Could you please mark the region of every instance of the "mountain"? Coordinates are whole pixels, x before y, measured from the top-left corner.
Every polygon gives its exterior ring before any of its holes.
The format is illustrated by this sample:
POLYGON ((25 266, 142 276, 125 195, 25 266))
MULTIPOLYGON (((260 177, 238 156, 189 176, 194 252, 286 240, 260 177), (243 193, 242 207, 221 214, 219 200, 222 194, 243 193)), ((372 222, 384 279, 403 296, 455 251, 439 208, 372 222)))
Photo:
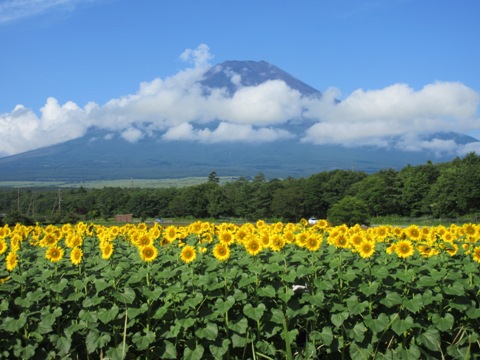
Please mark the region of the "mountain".
MULTIPOLYGON (((353 148, 331 145, 315 145, 299 142, 298 138, 262 143, 243 143, 239 142, 208 144, 185 141, 163 141, 160 136, 146 137, 135 143, 127 142, 117 134, 112 136, 112 132, 92 127, 84 136, 73 140, 7 157, 0 158, 0 181, 87 181, 91 180, 175 178, 194 176, 206 176, 214 170, 220 176, 254 176, 261 172, 269 178, 304 177, 315 173, 337 169, 362 170, 370 173, 386 168, 399 169, 409 164, 416 165, 431 160, 436 162, 453 160, 451 156, 436 157, 432 152, 410 152, 395 150, 394 146, 389 149, 365 146, 353 148)), ((257 85, 269 80, 282 80, 290 87, 307 96, 322 97, 321 92, 295 78, 277 67, 264 61, 227 61, 211 68, 205 75, 201 83, 206 94, 214 88, 225 88, 230 95, 234 94, 239 85, 248 86, 257 85)), ((451 133, 442 133, 435 137, 466 144, 477 140, 466 135, 451 133)), ((285 125, 290 132, 298 134, 312 123, 307 119, 295 119, 285 125)))
POLYGON ((231 96, 237 90, 238 85, 245 86, 255 86, 269 80, 282 80, 291 88, 300 92, 301 94, 311 96, 321 96, 321 92, 297 79, 286 72, 271 64, 265 61, 226 61, 213 67, 205 73, 204 78, 201 83, 206 89, 219 88, 225 88, 231 96), (239 75, 239 83, 237 86, 231 77, 235 74, 239 75))

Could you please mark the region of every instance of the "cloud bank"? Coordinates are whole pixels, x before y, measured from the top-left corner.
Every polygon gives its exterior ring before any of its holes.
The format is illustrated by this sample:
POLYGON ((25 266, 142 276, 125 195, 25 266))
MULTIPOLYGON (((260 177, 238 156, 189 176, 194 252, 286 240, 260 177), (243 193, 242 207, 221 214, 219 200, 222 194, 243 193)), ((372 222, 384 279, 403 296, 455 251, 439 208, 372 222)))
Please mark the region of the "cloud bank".
POLYGON ((22 105, 17 105, 10 113, 0 114, 0 155, 10 155, 80 137, 92 126, 111 132, 117 132, 125 141, 136 142, 145 137, 154 136, 164 141, 194 141, 204 143, 213 143, 237 141, 248 142, 270 142, 282 139, 295 138, 301 142, 317 144, 334 144, 352 147, 365 145, 383 147, 396 147, 407 151, 429 150, 440 153, 446 152, 461 155, 469 151, 480 151, 479 143, 462 146, 450 140, 435 139, 425 140, 428 135, 440 132, 468 133, 480 129, 478 110, 480 102, 480 94, 458 82, 439 82, 427 85, 417 91, 405 84, 397 84, 378 90, 357 90, 338 103, 339 91, 335 89, 328 89, 321 98, 305 97, 279 80, 268 81, 256 86, 241 86, 241 74, 231 74, 231 81, 240 87, 232 96, 224 89, 212 89, 207 95, 199 83, 205 73, 211 66, 212 56, 207 45, 203 44, 195 49, 188 49, 179 57, 192 66, 164 79, 159 78, 140 84, 138 91, 119 98, 115 98, 102 105, 92 102, 81 108, 72 101, 61 104, 54 98, 48 98, 38 114, 22 105), (292 119, 297 124, 303 121, 305 125, 301 134, 291 129, 292 119))

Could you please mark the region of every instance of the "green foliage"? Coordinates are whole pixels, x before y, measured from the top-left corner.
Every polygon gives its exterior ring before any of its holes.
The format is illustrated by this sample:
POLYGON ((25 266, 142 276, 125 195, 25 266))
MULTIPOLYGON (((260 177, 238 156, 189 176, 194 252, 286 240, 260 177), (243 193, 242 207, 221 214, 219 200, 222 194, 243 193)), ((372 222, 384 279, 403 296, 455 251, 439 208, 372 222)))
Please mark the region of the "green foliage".
POLYGON ((436 164, 428 162, 424 165, 408 166, 401 170, 385 169, 373 174, 357 171, 335 170, 318 173, 305 178, 267 179, 263 173, 259 173, 251 179, 241 177, 227 182, 213 171, 201 183, 188 181, 189 186, 179 187, 172 181, 170 187, 156 188, 150 179, 151 188, 136 187, 133 182, 122 187, 107 186, 95 189, 82 187, 60 190, 53 188, 0 189, 0 214, 10 214, 17 211, 35 221, 61 223, 102 218, 106 221, 117 214, 130 213, 144 222, 148 218, 188 217, 205 218, 234 217, 254 221, 261 219, 277 219, 294 222, 312 216, 326 219, 330 209, 347 196, 352 196, 364 202, 368 217, 387 216, 448 218, 477 213, 480 209, 480 156, 473 153, 448 163, 436 164))
MULTIPOLYGON (((107 356, 112 359, 137 358, 191 359, 220 358, 240 359, 255 358, 323 359, 430 358, 465 359, 479 354, 480 284, 480 268, 469 256, 443 254, 429 258, 412 257, 403 260, 386 253, 386 243, 377 244, 377 252, 371 259, 363 259, 349 250, 335 248, 324 243, 316 253, 288 243, 280 252, 264 251, 255 257, 247 255, 241 246, 232 246, 232 255, 225 264, 208 254, 201 254, 193 263, 185 264, 179 260, 177 244, 161 247, 161 255, 152 263, 142 262, 133 247, 123 240, 115 241, 115 252, 110 260, 103 260, 98 256, 96 238, 84 238, 85 257, 78 267, 71 265, 67 257, 55 264, 46 260, 41 247, 22 246, 19 251, 20 265, 10 275, 1 269, 0 278, 10 277, 0 287, 0 309, 3 320, 0 325, 0 356, 8 358, 98 358, 107 356), (294 284, 307 287, 294 291, 294 284)), ((193 245, 197 239, 191 236, 184 241, 193 245)))
POLYGON ((336 225, 347 224, 345 225, 352 226, 358 224, 369 225, 369 219, 368 208, 365 202, 355 197, 351 196, 346 196, 331 207, 328 213, 328 219, 331 224, 336 225))

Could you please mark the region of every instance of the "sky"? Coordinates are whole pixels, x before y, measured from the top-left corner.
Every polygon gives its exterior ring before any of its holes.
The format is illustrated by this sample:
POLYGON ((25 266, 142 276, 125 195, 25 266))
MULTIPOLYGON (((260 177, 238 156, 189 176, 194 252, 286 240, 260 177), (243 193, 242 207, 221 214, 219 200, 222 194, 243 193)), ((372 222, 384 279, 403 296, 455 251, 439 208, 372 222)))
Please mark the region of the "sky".
MULTIPOLYGON (((425 140, 425 136, 440 131, 455 131, 480 138, 480 50, 478 38, 480 31, 480 0, 255 0, 0 0, 0 156, 7 156, 80 137, 92 126, 106 130, 111 138, 117 135, 130 142, 137 142, 148 136, 158 137, 162 141, 184 140, 193 142, 214 143, 228 141, 263 142, 296 137, 280 126, 292 119, 310 118, 311 126, 297 139, 301 142, 319 144, 391 146, 393 138, 396 147, 410 151, 430 150, 462 156, 471 151, 480 152, 479 144, 459 145, 450 140, 434 139, 425 140), (265 60, 324 93, 321 99, 307 98, 280 81, 273 81, 253 87, 241 87, 232 97, 220 89, 206 96, 197 85, 207 68, 227 60, 265 60)), ((241 73, 231 77, 236 84, 241 73)))

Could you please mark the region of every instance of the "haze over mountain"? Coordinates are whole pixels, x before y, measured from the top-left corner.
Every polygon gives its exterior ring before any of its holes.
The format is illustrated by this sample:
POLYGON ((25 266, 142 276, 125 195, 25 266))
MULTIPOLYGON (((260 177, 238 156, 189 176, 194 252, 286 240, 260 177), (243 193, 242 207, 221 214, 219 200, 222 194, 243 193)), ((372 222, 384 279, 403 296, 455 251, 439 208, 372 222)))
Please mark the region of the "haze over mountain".
MULTIPOLYGON (((227 61, 212 67, 208 65, 208 49, 200 48, 184 53, 185 58, 193 58, 196 66, 164 80, 158 79, 141 85, 137 93, 109 101, 106 105, 88 104, 82 109, 72 102, 61 105, 52 97, 42 109, 42 124, 49 124, 40 133, 60 139, 56 144, 0 158, 0 180, 59 180, 68 181, 133 178, 171 178, 189 176, 207 176, 211 170, 222 176, 252 176, 262 171, 267 177, 306 176, 317 172, 339 168, 361 170, 371 172, 390 167, 398 169, 407 165, 435 161, 449 161, 455 157, 480 148, 478 140, 454 130, 470 120, 476 109, 476 95, 463 85, 455 83, 440 83, 428 85, 420 91, 414 91, 405 85, 396 85, 377 93, 360 90, 341 102, 337 100, 338 93, 332 89, 322 93, 266 61, 227 61), (455 93, 458 97, 447 97, 444 93, 455 93)), ((10 115, 25 123, 24 129, 35 122, 35 114, 20 105, 10 115)))

